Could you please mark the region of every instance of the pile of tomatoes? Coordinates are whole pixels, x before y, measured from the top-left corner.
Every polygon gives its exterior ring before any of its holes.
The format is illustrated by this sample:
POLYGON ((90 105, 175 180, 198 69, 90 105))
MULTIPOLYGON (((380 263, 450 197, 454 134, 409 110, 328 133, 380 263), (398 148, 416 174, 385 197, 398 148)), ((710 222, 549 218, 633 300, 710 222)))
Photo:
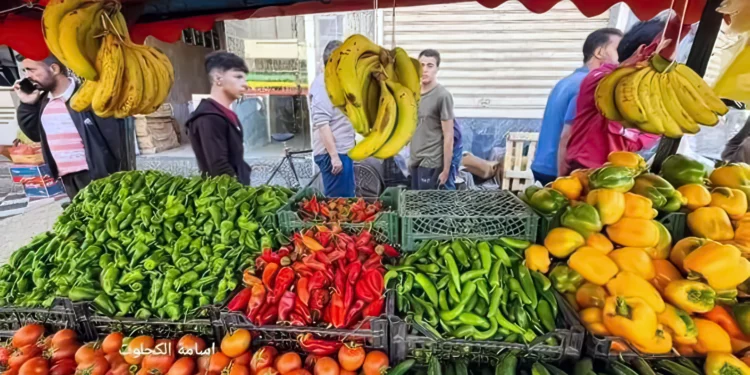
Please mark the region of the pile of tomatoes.
POLYGON ((75 356, 80 347, 75 331, 68 329, 61 330, 51 336, 45 336, 45 328, 37 324, 29 324, 18 330, 7 345, 0 346, 0 367, 4 370, 2 375, 71 375, 75 373, 77 368, 75 356))

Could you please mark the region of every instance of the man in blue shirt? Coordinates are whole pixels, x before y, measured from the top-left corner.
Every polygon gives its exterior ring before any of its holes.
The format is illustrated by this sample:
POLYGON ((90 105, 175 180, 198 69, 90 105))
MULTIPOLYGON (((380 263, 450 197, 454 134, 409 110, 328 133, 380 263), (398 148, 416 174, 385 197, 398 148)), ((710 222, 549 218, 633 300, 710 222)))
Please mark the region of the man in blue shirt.
POLYGON ((620 30, 612 28, 604 28, 593 32, 587 38, 583 46, 584 66, 577 69, 570 75, 564 78, 556 84, 549 96, 544 115, 535 157, 531 167, 535 179, 544 185, 553 181, 558 175, 558 150, 561 134, 569 109, 575 110, 575 98, 579 91, 581 83, 588 73, 604 64, 618 61, 617 47, 623 34, 620 30))
POLYGON ((456 119, 454 119, 454 134, 453 153, 449 175, 448 179, 445 184, 446 190, 456 190, 456 186, 455 181, 457 177, 459 168, 461 163, 463 150, 462 143, 462 132, 461 127, 456 119))

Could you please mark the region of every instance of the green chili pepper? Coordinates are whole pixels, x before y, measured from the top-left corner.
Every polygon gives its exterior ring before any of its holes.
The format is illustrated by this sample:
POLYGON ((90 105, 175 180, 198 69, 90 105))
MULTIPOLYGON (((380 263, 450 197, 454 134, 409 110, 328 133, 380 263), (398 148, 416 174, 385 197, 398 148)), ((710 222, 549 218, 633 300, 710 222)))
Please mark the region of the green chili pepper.
POLYGON ((445 262, 450 276, 452 280, 454 285, 459 292, 461 292, 461 282, 460 278, 461 276, 459 272, 458 267, 454 258, 451 254, 447 253, 444 257, 445 262))
POLYGON ((501 270, 502 264, 499 260, 494 262, 491 268, 488 279, 489 283, 489 286, 493 289, 500 287, 501 283, 501 270))
POLYGON ((119 270, 114 263, 104 268, 100 275, 100 284, 103 291, 107 294, 112 294, 117 283, 119 276, 119 270))
POLYGON ((135 242, 130 251, 131 258, 130 263, 130 268, 134 267, 140 259, 144 256, 150 251, 149 247, 141 242, 135 242))
POLYGON ((115 297, 114 297, 116 301, 125 302, 135 302, 141 299, 141 292, 134 292, 136 291, 130 292, 126 292, 118 290, 119 291, 116 291, 115 297))
POLYGON ((552 310, 550 304, 544 299, 539 301, 536 308, 536 312, 542 324, 547 331, 548 332, 554 331, 556 329, 555 320, 554 316, 552 314, 552 310))
POLYGON ((510 258, 506 251, 503 247, 497 245, 493 245, 492 250, 495 255, 502 264, 506 267, 511 267, 512 263, 510 258))
POLYGON ((471 265, 469 261, 468 256, 462 242, 458 240, 454 240, 451 244, 451 249, 452 249, 457 261, 464 267, 470 267, 471 265))
POLYGON ((523 304, 531 304, 531 300, 526 294, 518 280, 514 278, 510 278, 508 281, 509 288, 512 293, 516 293, 523 304))
POLYGON ((145 277, 142 273, 140 269, 137 269, 130 271, 123 274, 118 283, 122 286, 126 286, 132 283, 141 281, 145 279, 145 277))
POLYGON ((450 282, 448 285, 448 291, 450 299, 454 304, 456 304, 460 302, 460 295, 454 283, 450 282))
POLYGON ((488 291, 488 289, 487 280, 485 279, 480 279, 476 281, 478 294, 488 305, 490 301, 489 289, 488 291))
POLYGON ((442 290, 446 288, 447 286, 451 281, 451 276, 446 274, 440 278, 436 284, 436 288, 439 290, 442 290))
POLYGON ((487 273, 488 272, 481 269, 478 270, 473 270, 465 272, 460 276, 460 282, 463 283, 477 279, 486 275, 487 273))
POLYGON ((115 313, 115 307, 109 297, 104 293, 99 293, 96 297, 92 302, 95 308, 99 311, 108 316, 113 316, 115 313))
POLYGON ((437 264, 433 263, 429 263, 431 264, 418 264, 417 263, 416 268, 422 272, 435 274, 440 272, 440 268, 437 264))
POLYGON ((174 281, 174 284, 175 290, 180 290, 184 286, 186 286, 191 283, 199 279, 200 277, 197 272, 193 271, 190 271, 185 273, 174 281))
POLYGON ((482 265, 482 269, 488 272, 491 270, 492 264, 492 257, 490 249, 490 244, 484 241, 478 244, 477 247, 480 257, 482 265))
POLYGON ((468 312, 463 312, 458 316, 458 320, 462 323, 465 324, 486 329, 490 327, 490 325, 487 319, 481 317, 475 314, 468 312))
POLYGON ((474 336, 477 332, 476 328, 474 326, 470 325, 463 325, 456 328, 458 329, 453 330, 452 334, 454 337, 463 339, 468 338, 474 336))
POLYGON ((450 306, 449 306, 447 294, 446 290, 442 289, 444 290, 440 290, 438 299, 439 301, 439 306, 441 310, 446 310, 444 311, 450 310, 450 306))
POLYGON ((438 298, 438 294, 436 289, 431 280, 425 275, 421 273, 416 273, 415 280, 421 287, 425 292, 431 303, 435 306, 439 304, 438 298))
POLYGON ((473 339, 482 341, 491 339, 497 333, 498 329, 498 324, 496 319, 489 319, 490 328, 485 331, 476 331, 472 336, 473 339))
POLYGON ((518 278, 523 290, 528 298, 533 309, 537 307, 538 299, 533 279, 532 278, 529 269, 524 266, 523 264, 519 264, 517 269, 518 271, 518 278))
POLYGON ((459 302, 452 309, 448 311, 440 311, 440 318, 445 321, 453 321, 463 312, 464 308, 468 303, 471 298, 475 295, 476 289, 476 285, 473 283, 467 283, 463 286, 463 290, 461 293, 459 302))
POLYGON ((484 299, 479 299, 477 303, 472 311, 473 312, 481 316, 487 316, 488 310, 488 303, 483 300, 484 299))
POLYGON ((152 315, 151 311, 149 309, 145 308, 141 308, 136 311, 136 312, 134 316, 136 319, 145 320, 149 319, 152 315))
MULTIPOLYGON (((71 288, 68 294, 69 299, 74 302, 87 301, 91 301, 95 299, 99 293, 93 288, 80 286, 76 286, 71 288)), ((19 285, 19 290, 22 287, 19 285)))
POLYGON ((489 305, 488 310, 488 315, 491 317, 496 314, 500 313, 499 309, 501 301, 502 301, 503 289, 498 287, 492 291, 489 305))

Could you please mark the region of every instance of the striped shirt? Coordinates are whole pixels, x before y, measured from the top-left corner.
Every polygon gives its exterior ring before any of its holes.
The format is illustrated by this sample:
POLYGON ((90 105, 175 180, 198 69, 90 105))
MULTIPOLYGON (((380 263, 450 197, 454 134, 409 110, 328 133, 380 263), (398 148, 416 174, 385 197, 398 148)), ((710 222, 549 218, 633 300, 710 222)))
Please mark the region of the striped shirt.
POLYGON ((86 159, 84 147, 82 139, 68 111, 66 103, 72 96, 75 90, 75 82, 71 79, 70 84, 64 93, 56 97, 49 93, 49 101, 42 114, 41 119, 46 135, 48 146, 57 167, 59 176, 87 170, 89 169, 86 159))

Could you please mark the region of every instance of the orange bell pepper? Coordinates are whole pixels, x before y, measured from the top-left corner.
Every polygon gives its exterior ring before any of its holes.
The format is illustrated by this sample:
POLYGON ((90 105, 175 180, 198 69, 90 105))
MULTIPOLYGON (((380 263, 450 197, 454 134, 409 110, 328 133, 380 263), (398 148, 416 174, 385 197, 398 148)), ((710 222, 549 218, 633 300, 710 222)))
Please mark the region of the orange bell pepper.
POLYGON ((653 260, 653 264, 655 272, 655 277, 650 280, 651 284, 662 294, 664 294, 666 288, 671 281, 683 279, 682 275, 678 269, 668 260, 653 260))
POLYGON ((608 295, 604 287, 591 283, 587 282, 580 287, 576 292, 576 302, 581 309, 586 309, 592 307, 603 308, 606 299, 608 295))
POLYGON ((683 263, 687 255, 711 241, 703 238, 695 237, 686 237, 676 243, 671 249, 669 259, 677 268, 685 272, 687 272, 684 267, 683 263))
POLYGON ((693 347, 697 353, 704 354, 711 352, 718 352, 731 353, 732 350, 730 336, 721 326, 711 321, 705 319, 695 318, 694 321, 698 331, 698 342, 693 347))
POLYGON ((634 247, 623 247, 609 253, 608 255, 617 265, 620 271, 630 271, 640 276, 646 280, 652 280, 655 276, 655 269, 653 265, 653 261, 649 255, 647 249, 634 247))
POLYGON ((703 317, 719 325, 733 338, 743 340, 747 340, 747 337, 745 336, 735 320, 729 312, 722 306, 715 306, 712 310, 706 313, 702 314, 703 317))
MULTIPOLYGON (((585 245, 599 250, 605 254, 609 254, 614 248, 613 244, 604 234, 600 233, 592 233, 586 240, 585 245)), ((750 228, 750 224, 748 227, 750 228)))

